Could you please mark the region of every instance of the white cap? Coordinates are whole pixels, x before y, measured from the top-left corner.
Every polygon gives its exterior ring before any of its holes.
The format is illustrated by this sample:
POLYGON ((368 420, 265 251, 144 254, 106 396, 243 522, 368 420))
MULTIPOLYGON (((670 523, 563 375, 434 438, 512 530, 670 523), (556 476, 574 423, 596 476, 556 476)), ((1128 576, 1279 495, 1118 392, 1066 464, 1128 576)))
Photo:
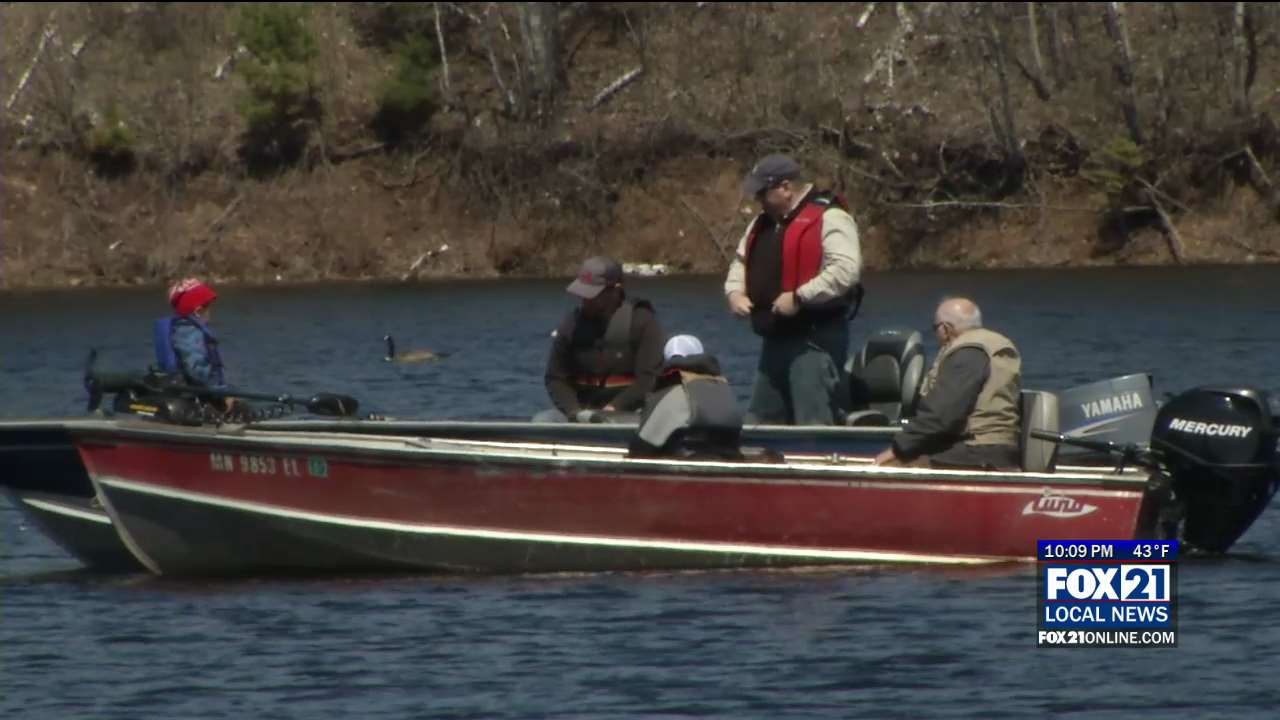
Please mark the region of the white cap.
POLYGON ((689 356, 702 354, 704 350, 703 346, 699 339, 691 335, 678 335, 669 339, 663 349, 664 361, 668 361, 677 356, 689 356))

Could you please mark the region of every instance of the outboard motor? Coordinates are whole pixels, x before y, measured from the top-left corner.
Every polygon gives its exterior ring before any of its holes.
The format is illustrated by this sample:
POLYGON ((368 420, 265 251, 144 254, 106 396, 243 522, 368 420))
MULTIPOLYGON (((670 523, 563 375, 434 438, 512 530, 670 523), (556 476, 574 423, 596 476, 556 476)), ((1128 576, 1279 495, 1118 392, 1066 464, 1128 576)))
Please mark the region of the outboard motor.
MULTIPOLYGON (((1075 387, 1057 393, 1059 402, 1059 428, 1061 433, 1070 438, 1113 442, 1119 445, 1133 444, 1146 445, 1150 439, 1157 412, 1157 408, 1152 389, 1152 379, 1149 374, 1141 373, 1113 378, 1075 387)), ((1107 454, 1065 443, 1059 449, 1058 462, 1065 464, 1090 464, 1095 461, 1104 462, 1107 454)))
POLYGON ((1265 508, 1280 485, 1280 465, 1277 458, 1277 431, 1266 392, 1247 388, 1195 388, 1168 401, 1157 413, 1150 447, 1170 481, 1173 494, 1183 511, 1183 541, 1192 547, 1216 553, 1225 552, 1247 530, 1265 508))
POLYGON ((852 411, 846 418, 845 425, 891 425, 914 414, 925 372, 925 353, 921 333, 908 328, 890 328, 877 331, 866 342, 861 352, 851 357, 845 366, 850 382, 850 398, 852 411))
POLYGON ((203 412, 198 401, 193 398, 140 394, 136 389, 130 388, 116 393, 112 408, 116 413, 133 415, 168 423, 181 425, 196 426, 203 424, 203 412))

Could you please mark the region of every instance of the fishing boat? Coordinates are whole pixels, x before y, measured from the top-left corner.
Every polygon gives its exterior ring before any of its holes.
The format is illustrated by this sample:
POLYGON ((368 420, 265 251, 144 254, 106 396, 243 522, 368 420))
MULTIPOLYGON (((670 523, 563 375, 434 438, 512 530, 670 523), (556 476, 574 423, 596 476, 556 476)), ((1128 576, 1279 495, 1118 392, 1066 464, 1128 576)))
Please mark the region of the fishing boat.
POLYGON ((1056 416, 1036 409, 1024 414, 1022 469, 1012 470, 875 467, 866 456, 791 454, 747 448, 743 459, 637 458, 618 447, 411 436, 172 426, 132 421, 86 421, 68 429, 96 491, 122 541, 141 564, 154 573, 177 576, 304 572, 422 571, 491 573, 764 567, 866 563, 976 564, 1034 559, 1038 539, 1180 538, 1189 549, 1219 554, 1228 550, 1266 507, 1280 482, 1276 430, 1264 393, 1248 388, 1197 388, 1162 405, 1147 447, 1105 445, 1122 457, 1122 467, 1057 466, 1052 448, 1067 439, 1033 421, 1056 416))
MULTIPOLYGON (((0 421, 0 489, 52 539, 90 568, 109 571, 142 569, 114 531, 71 440, 71 430, 86 422, 86 417, 0 421)), ((875 333, 851 361, 856 411, 845 426, 828 427, 760 425, 744 427, 743 438, 746 445, 783 453, 856 456, 872 456, 888 445, 903 419, 912 416, 923 371, 923 351, 919 332, 890 329, 875 333)), ((537 423, 515 420, 455 420, 433 421, 372 419, 356 416, 357 400, 328 392, 296 400, 284 395, 242 394, 281 409, 296 405, 314 414, 308 418, 281 417, 273 411, 250 423, 231 425, 273 431, 421 437, 625 447, 636 429, 635 416, 605 416, 602 423, 537 423)), ((1146 440, 1156 411, 1150 375, 1136 374, 1093 383, 1046 396, 1062 400, 1060 417, 1044 427, 1060 427, 1067 436, 1104 439, 1121 444, 1146 440)), ((91 409, 99 413, 104 393, 114 393, 113 402, 105 404, 110 416, 92 423, 146 420, 156 423, 187 425, 208 424, 191 401, 192 389, 129 374, 108 375, 93 372, 92 353, 85 374, 91 409)), ((1076 464, 1109 462, 1104 453, 1072 456, 1076 464)))

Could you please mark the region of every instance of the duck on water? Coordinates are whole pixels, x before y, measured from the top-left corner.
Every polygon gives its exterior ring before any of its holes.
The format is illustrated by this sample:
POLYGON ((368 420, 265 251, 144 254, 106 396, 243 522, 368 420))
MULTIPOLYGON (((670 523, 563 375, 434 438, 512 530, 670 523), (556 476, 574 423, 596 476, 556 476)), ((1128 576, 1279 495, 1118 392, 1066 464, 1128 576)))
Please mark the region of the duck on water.
POLYGON ((385 362, 398 364, 424 362, 434 362, 448 357, 450 353, 440 353, 425 349, 417 349, 397 354, 395 341, 392 335, 386 334, 383 339, 386 344, 386 354, 383 358, 385 362))

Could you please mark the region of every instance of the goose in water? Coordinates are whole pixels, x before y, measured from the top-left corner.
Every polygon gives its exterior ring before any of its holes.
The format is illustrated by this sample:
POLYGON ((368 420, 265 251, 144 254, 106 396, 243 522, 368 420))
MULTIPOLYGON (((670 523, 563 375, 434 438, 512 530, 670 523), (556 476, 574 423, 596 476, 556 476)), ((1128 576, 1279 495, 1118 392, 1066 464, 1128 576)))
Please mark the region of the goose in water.
POLYGON ((386 344, 386 355, 383 361, 393 363, 409 363, 435 361, 447 357, 449 353, 438 353, 428 350, 411 350, 397 355, 394 339, 390 334, 383 337, 386 344))

